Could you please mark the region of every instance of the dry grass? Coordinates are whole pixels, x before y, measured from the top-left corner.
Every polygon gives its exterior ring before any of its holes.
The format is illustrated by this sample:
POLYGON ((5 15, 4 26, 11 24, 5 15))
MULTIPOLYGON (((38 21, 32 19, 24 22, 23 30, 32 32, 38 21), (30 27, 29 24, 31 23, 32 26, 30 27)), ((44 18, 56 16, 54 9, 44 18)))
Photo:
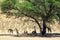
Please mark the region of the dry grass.
MULTIPOLYGON (((23 21, 29 18, 25 17, 21 18, 16 18, 15 20, 14 16, 10 18, 6 18, 6 15, 2 14, 0 14, 0 34, 10 34, 6 31, 10 28, 12 28, 14 31, 14 28, 17 28, 21 34, 22 32, 23 34, 24 30, 26 30, 31 33, 34 29, 33 30, 33 26, 36 26, 36 29, 39 34, 39 29, 36 23, 31 21, 25 22, 23 21)), ((0 36, 0 40, 60 40, 60 37, 19 37, 7 36, 0 36)), ((60 24, 59 26, 57 21, 54 21, 56 22, 52 25, 50 25, 52 29, 52 33, 56 32, 54 33, 60 33, 60 24)), ((15 35, 15 32, 14 33, 15 35)))

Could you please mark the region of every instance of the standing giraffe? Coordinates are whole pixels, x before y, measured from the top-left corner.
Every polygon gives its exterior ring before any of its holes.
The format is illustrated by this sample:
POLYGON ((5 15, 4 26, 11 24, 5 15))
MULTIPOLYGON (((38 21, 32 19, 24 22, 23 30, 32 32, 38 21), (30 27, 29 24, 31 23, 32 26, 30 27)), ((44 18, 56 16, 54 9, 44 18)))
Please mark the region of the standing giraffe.
POLYGON ((18 36, 19 36, 19 32, 17 28, 15 28, 17 35, 18 36))
POLYGON ((48 32, 52 32, 51 28, 49 27, 47 27, 48 31, 48 32))

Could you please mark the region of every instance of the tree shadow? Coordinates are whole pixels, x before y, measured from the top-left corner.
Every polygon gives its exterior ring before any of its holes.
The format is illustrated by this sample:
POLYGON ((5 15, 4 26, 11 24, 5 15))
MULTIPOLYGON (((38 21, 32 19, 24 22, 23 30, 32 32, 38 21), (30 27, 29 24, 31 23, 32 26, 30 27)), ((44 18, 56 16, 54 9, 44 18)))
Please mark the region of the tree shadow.
POLYGON ((60 33, 48 33, 46 34, 47 36, 45 37, 60 37, 60 33))
POLYGON ((24 34, 20 34, 19 36, 12 34, 0 34, 0 36, 7 36, 18 37, 50 37, 48 38, 53 37, 60 37, 60 33, 46 33, 46 36, 42 36, 40 33, 34 34, 30 33, 26 34, 22 33, 24 34))
POLYGON ((0 34, 0 36, 13 36, 15 35, 9 34, 0 34))
POLYGON ((18 36, 14 35, 14 37, 50 37, 48 38, 53 37, 60 37, 60 33, 46 33, 46 36, 42 36, 40 33, 34 34, 30 33, 28 34, 21 34, 18 36))

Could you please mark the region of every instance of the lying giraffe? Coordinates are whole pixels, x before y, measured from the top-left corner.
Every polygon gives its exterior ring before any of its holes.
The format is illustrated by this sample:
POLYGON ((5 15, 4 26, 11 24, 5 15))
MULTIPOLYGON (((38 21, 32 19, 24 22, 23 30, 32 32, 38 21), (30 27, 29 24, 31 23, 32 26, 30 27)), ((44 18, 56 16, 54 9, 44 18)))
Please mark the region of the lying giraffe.
POLYGON ((36 35, 37 34, 35 25, 34 27, 34 31, 32 31, 32 34, 36 35))
POLYGON ((8 32, 13 34, 13 30, 12 29, 8 29, 8 32))

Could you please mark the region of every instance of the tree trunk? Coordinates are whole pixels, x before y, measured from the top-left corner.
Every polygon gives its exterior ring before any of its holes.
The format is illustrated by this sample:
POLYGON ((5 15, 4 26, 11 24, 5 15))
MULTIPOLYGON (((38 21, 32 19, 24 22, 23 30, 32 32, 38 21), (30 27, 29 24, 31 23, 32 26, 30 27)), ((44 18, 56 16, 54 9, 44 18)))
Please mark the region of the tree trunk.
POLYGON ((45 19, 43 19, 43 30, 41 34, 43 35, 41 36, 46 36, 46 29, 47 27, 45 19))
POLYGON ((31 18, 35 20, 35 21, 38 25, 40 30, 40 34, 42 31, 42 29, 40 24, 37 19, 29 15, 25 14, 24 15, 31 18))

